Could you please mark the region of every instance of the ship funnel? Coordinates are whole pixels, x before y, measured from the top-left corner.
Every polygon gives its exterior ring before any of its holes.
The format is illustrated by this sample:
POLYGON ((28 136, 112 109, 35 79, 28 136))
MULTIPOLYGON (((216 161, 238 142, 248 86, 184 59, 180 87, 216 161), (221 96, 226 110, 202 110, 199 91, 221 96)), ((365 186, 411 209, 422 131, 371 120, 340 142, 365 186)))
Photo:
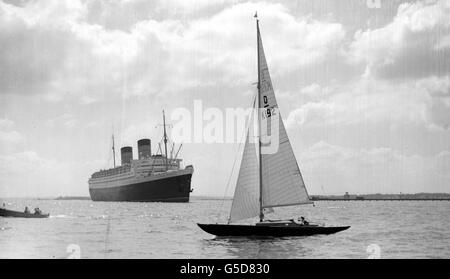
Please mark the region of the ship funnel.
POLYGON ((137 141, 138 149, 138 156, 139 160, 143 159, 147 159, 151 157, 151 140, 149 139, 141 139, 137 141))
POLYGON ((121 164, 123 165, 127 164, 131 164, 131 160, 133 159, 132 147, 128 146, 121 148, 121 164))

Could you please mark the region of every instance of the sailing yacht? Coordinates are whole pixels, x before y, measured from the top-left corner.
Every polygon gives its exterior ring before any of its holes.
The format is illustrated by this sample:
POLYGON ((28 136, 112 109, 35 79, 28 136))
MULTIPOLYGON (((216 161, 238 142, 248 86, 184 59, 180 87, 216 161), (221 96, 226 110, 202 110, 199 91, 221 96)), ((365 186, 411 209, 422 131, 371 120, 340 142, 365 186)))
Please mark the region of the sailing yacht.
POLYGON ((198 224, 198 226, 206 232, 218 236, 299 236, 321 234, 331 234, 348 229, 348 226, 333 227, 297 222, 293 219, 285 220, 271 220, 265 219, 264 213, 271 212, 277 207, 311 204, 307 191, 280 114, 272 85, 264 52, 259 27, 259 20, 255 14, 257 34, 258 88, 257 100, 254 104, 257 114, 250 119, 246 134, 246 139, 237 181, 229 219, 227 224, 198 224), (235 222, 259 216, 260 221, 252 225, 235 224, 235 222), (274 153, 270 145, 274 142, 267 143, 268 134, 277 136, 276 149, 274 153), (251 126, 254 121, 257 128, 257 145, 252 138, 252 131, 256 128, 251 126))

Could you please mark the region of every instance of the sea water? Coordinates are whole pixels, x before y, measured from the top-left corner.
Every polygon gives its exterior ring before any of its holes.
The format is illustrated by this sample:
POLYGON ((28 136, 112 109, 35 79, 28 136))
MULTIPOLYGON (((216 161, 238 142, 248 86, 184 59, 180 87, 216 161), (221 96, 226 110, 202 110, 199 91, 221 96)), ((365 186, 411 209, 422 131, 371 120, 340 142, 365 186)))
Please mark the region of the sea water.
POLYGON ((309 205, 276 209, 271 218, 294 218, 304 216, 311 221, 328 225, 350 225, 351 229, 331 235, 319 235, 315 236, 254 239, 242 238, 219 238, 202 231, 196 223, 226 223, 232 200, 202 199, 193 197, 189 203, 140 203, 118 202, 94 202, 87 200, 59 200, 9 199, 1 200, 11 209, 22 210, 26 205, 30 208, 39 207, 42 211, 51 213, 50 219, 0 218, 0 258, 226 258, 423 258, 450 258, 450 201, 317 201, 314 206, 309 205))

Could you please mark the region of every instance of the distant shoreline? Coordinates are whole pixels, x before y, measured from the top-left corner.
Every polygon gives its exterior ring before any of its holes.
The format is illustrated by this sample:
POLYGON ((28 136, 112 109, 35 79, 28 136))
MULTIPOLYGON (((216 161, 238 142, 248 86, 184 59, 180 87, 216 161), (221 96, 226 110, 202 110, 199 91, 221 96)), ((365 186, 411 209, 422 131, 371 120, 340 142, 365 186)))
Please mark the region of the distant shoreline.
POLYGON ((55 198, 55 200, 91 200, 91 197, 87 196, 62 196, 55 198))
MULTIPOLYGON (((404 194, 347 194, 342 195, 310 195, 310 200, 313 201, 450 201, 450 193, 426 193, 404 194)), ((16 198, 25 199, 50 200, 91 200, 90 196, 59 196, 57 197, 44 197, 40 198, 24 197, 20 197, 0 198, 1 199, 12 199, 16 198)), ((225 197, 211 196, 191 196, 191 200, 231 200, 234 198, 229 196, 225 197)))
MULTIPOLYGON (((230 200, 233 198, 231 197, 220 197, 210 196, 212 197, 204 196, 191 196, 191 199, 202 200, 230 200)), ((87 196, 61 196, 54 199, 55 200, 91 200, 91 198, 87 196)))
POLYGON ((426 193, 404 194, 376 194, 354 195, 347 193, 343 195, 311 195, 311 201, 450 201, 450 194, 444 193, 426 193))

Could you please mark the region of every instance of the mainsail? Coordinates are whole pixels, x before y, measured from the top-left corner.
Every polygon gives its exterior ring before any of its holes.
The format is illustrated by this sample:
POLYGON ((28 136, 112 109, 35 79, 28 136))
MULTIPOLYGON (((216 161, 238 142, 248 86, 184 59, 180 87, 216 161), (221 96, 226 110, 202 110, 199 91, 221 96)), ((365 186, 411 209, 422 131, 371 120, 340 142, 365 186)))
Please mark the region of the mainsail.
POLYGON ((299 168, 292 148, 285 129, 275 96, 265 56, 258 24, 257 29, 258 46, 259 96, 259 109, 260 137, 265 138, 270 138, 272 142, 266 143, 262 140, 261 164, 262 180, 262 208, 267 208, 292 205, 311 203, 299 168))
POLYGON ((230 215, 229 222, 233 222, 257 216, 263 217, 263 209, 272 212, 272 207, 295 205, 311 203, 299 168, 278 109, 278 105, 274 93, 262 44, 259 28, 257 20, 258 65, 258 103, 256 107, 258 111, 259 139, 259 149, 256 148, 251 136, 253 117, 250 117, 243 154, 230 215), (265 141, 270 138, 270 142, 265 141))

